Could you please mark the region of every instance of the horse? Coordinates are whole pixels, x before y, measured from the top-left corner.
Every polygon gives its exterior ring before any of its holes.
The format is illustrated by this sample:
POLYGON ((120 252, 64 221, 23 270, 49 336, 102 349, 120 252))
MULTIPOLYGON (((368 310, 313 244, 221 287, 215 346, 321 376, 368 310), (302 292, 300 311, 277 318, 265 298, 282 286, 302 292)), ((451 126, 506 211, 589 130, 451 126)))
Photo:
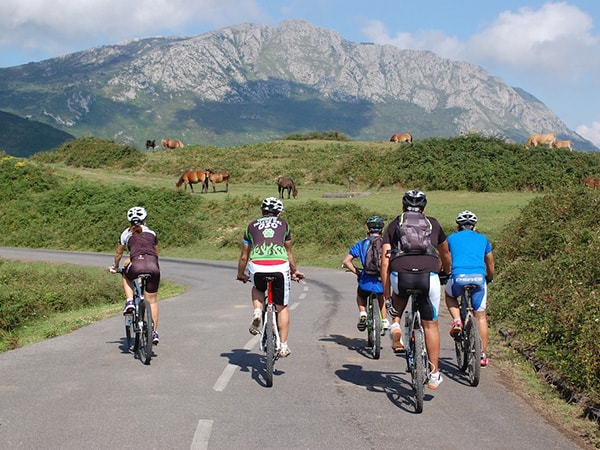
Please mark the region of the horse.
POLYGON ((552 145, 553 148, 567 148, 571 151, 573 151, 572 145, 570 140, 564 140, 562 141, 555 141, 552 145))
POLYGON ((207 185, 209 180, 212 185, 213 189, 213 193, 216 192, 216 188, 215 183, 225 182, 225 192, 228 193, 228 187, 230 178, 230 174, 227 172, 213 172, 210 170, 206 171, 208 181, 206 183, 207 185))
POLYGON ((184 145, 180 140, 176 139, 163 138, 161 141, 162 147, 163 150, 172 149, 182 148, 185 146, 184 145))
POLYGON ((154 140, 146 140, 146 150, 149 150, 151 147, 153 150, 156 146, 156 141, 154 140))
POLYGON ((404 134, 395 134, 390 138, 390 142, 402 143, 404 142, 408 143, 412 143, 413 142, 411 134, 407 133, 402 133, 404 134))
POLYGON ((208 191, 208 177, 206 176, 207 172, 206 170, 188 170, 184 171, 176 184, 176 188, 179 189, 183 184, 186 191, 188 184, 192 193, 194 192, 193 188, 193 184, 198 183, 202 183, 202 187, 201 192, 204 193, 208 191))
POLYGON ((290 195, 291 193, 296 200, 298 193, 294 180, 290 178, 279 176, 277 180, 278 190, 280 198, 283 198, 284 192, 286 189, 288 194, 288 199, 290 199, 290 195))
POLYGON ((556 135, 553 133, 546 134, 534 134, 529 137, 525 145, 525 148, 528 149, 532 146, 536 147, 539 145, 546 145, 552 147, 556 140, 556 135))
POLYGON ((583 180, 584 184, 593 189, 595 189, 600 188, 600 178, 590 177, 584 177, 583 180))

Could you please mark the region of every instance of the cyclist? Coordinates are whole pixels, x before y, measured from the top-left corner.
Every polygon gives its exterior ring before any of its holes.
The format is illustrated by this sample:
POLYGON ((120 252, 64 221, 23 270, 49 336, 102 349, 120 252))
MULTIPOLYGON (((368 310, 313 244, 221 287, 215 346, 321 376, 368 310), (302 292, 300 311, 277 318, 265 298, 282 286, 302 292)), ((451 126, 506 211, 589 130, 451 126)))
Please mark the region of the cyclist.
POLYGON ((123 231, 118 242, 114 259, 114 264, 108 269, 113 273, 117 273, 125 248, 129 249, 130 257, 125 262, 123 276, 123 287, 126 297, 126 302, 123 315, 131 315, 135 308, 133 297, 133 282, 140 274, 145 273, 152 275, 147 281, 145 297, 150 304, 154 326, 153 344, 158 346, 159 340, 158 330, 159 309, 157 301, 160 278, 160 271, 158 259, 158 243, 156 233, 145 224, 147 212, 143 207, 135 206, 128 210, 127 216, 130 226, 123 231))
POLYGON ((262 217, 251 222, 247 227, 243 237, 241 253, 238 264, 237 280, 245 282, 251 281, 253 285, 251 293, 254 308, 252 320, 249 330, 251 334, 255 335, 259 333, 261 328, 262 310, 265 299, 265 293, 267 286, 265 276, 274 274, 277 278, 273 283, 273 298, 278 314, 278 324, 281 341, 280 356, 286 357, 291 353, 287 342, 288 338, 290 317, 288 307, 290 287, 290 280, 298 281, 305 276, 299 272, 292 251, 292 240, 289 224, 279 216, 284 210, 283 202, 275 197, 264 198, 261 205, 262 217))
POLYGON ((481 367, 488 366, 487 348, 488 342, 488 324, 486 315, 487 293, 487 284, 493 280, 495 273, 495 267, 491 244, 486 236, 476 231, 477 217, 473 212, 466 210, 459 213, 456 218, 457 232, 450 235, 447 240, 452 260, 453 271, 446 285, 446 304, 453 321, 450 334, 453 338, 461 333, 463 325, 461 320, 457 297, 463 293, 463 284, 476 284, 479 286, 472 292, 472 304, 475 316, 478 322, 482 342, 481 367))
MULTIPOLYGON (((441 295, 441 286, 438 274, 441 267, 446 273, 451 273, 451 261, 445 234, 440 224, 434 217, 425 216, 430 225, 430 238, 431 249, 425 253, 421 254, 399 253, 400 231, 400 225, 401 215, 388 225, 383 235, 382 260, 381 275, 385 298, 390 302, 387 309, 388 315, 395 315, 394 322, 390 328, 392 338, 401 334, 399 316, 405 308, 408 298, 407 289, 421 289, 424 293, 419 300, 421 316, 425 333, 425 343, 431 365, 431 372, 428 384, 429 389, 436 389, 443 380, 438 367, 440 348, 440 341, 438 323, 438 314, 441 295)), ((418 190, 410 190, 405 193, 402 200, 404 213, 410 211, 423 213, 427 204, 426 194, 418 190)))
POLYGON ((357 325, 358 331, 365 331, 367 315, 366 308, 367 298, 371 292, 377 293, 381 312, 383 320, 383 329, 386 331, 389 327, 383 295, 383 288, 381 282, 380 274, 376 275, 369 274, 365 270, 360 270, 352 263, 355 258, 360 259, 363 269, 366 267, 367 252, 370 240, 376 238, 380 237, 384 227, 384 220, 378 216, 371 216, 366 220, 367 234, 367 238, 361 240, 357 242, 350 247, 349 252, 344 258, 342 263, 348 270, 357 275, 358 279, 357 295, 356 300, 359 311, 359 319, 357 325))

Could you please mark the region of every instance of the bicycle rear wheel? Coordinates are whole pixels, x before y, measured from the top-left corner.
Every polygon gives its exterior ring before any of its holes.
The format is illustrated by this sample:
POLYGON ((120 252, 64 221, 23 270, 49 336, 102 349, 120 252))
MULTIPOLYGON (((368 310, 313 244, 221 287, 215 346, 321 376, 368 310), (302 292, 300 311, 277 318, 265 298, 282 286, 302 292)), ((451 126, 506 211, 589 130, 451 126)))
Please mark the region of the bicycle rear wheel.
POLYGON ((479 384, 481 367, 480 366, 480 361, 482 349, 482 345, 477 320, 474 316, 470 316, 470 325, 467 330, 469 346, 465 353, 467 357, 466 371, 468 375, 471 386, 475 387, 479 384))
POLYGON ((273 314, 266 312, 266 324, 265 328, 266 338, 266 387, 273 387, 273 377, 275 358, 275 337, 273 329, 274 324, 273 321, 273 314))
POLYGON ((424 388, 426 380, 426 373, 428 368, 426 363, 427 357, 425 349, 424 333, 422 329, 415 329, 413 332, 413 340, 410 345, 411 345, 413 352, 412 382, 415 395, 415 411, 420 414, 423 410, 424 394, 424 388))
POLYGON ((455 348, 456 360, 458 369, 464 372, 466 368, 468 362, 465 347, 468 341, 464 329, 457 338, 454 339, 455 344, 455 348))
POLYGON ((126 343, 128 351, 134 350, 135 346, 135 331, 133 325, 133 316, 129 316, 131 315, 125 317, 125 323, 126 343))
POLYGON ((139 331, 138 352, 140 360, 146 365, 150 363, 152 355, 153 323, 150 305, 147 300, 140 301, 140 317, 142 324, 139 331))
POLYGON ((380 359, 381 341, 381 331, 382 327, 381 320, 381 314, 378 299, 374 294, 370 300, 371 305, 370 312, 371 318, 370 331, 373 335, 372 352, 373 359, 380 359))

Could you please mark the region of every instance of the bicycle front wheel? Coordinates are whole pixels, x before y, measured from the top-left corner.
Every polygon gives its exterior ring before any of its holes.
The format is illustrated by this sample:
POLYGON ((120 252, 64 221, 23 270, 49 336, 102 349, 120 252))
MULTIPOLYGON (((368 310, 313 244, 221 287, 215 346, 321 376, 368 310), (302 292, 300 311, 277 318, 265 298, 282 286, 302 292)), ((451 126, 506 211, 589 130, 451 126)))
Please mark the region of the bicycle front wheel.
POLYGON ((412 379, 413 387, 415 395, 415 411, 419 413, 423 412, 424 390, 426 380, 427 366, 427 356, 425 346, 424 334, 423 329, 415 329, 413 332, 414 341, 410 343, 413 348, 413 356, 412 379))
POLYGON ((266 313, 266 324, 265 328, 266 340, 266 387, 273 387, 273 377, 275 358, 275 336, 273 328, 274 324, 273 315, 275 314, 266 313))
POLYGON ((152 351, 153 330, 154 332, 150 305, 147 300, 140 301, 140 316, 142 324, 139 331, 138 351, 140 359, 145 365, 149 364, 152 356, 152 351))
POLYGON ((373 335, 372 353, 373 359, 380 359, 381 342, 381 338, 382 322, 380 309, 378 300, 376 296, 372 296, 371 301, 371 331, 373 335))
POLYGON ((480 337, 477 319, 475 317, 471 316, 469 321, 470 325, 467 330, 469 346, 468 351, 465 352, 467 356, 467 365, 466 369, 469 379, 470 385, 475 387, 479 384, 481 367, 480 366, 480 361, 482 349, 481 337, 480 337))

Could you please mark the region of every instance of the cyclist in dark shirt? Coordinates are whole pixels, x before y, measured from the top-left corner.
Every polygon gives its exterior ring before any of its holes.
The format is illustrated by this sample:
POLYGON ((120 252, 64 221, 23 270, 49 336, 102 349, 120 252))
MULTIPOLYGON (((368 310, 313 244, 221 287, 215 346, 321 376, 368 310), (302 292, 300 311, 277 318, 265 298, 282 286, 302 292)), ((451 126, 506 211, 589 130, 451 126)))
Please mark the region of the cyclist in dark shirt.
POLYGON ((158 260, 158 243, 156 233, 145 224, 147 213, 143 207, 136 206, 127 211, 127 218, 131 225, 123 231, 118 242, 113 266, 108 270, 116 274, 125 249, 129 249, 130 255, 124 266, 123 279, 123 286, 126 297, 126 302, 123 314, 128 315, 132 314, 135 308, 133 298, 133 282, 140 274, 145 273, 153 275, 147 281, 145 297, 150 304, 154 326, 153 344, 158 345, 159 341, 158 329, 159 309, 157 301, 160 278, 160 270, 158 260))
MULTIPOLYGON (((425 333, 425 342, 430 362, 432 366, 428 387, 435 390, 443 380, 439 371, 440 338, 438 324, 438 314, 441 296, 441 286, 438 274, 441 266, 447 273, 451 273, 451 261, 445 234, 438 221, 434 217, 426 216, 431 228, 431 250, 422 254, 399 254, 394 251, 399 248, 400 235, 399 228, 399 218, 394 219, 388 226, 383 235, 381 275, 385 298, 390 300, 392 308, 387 308, 388 315, 393 315, 394 311, 401 314, 405 308, 408 298, 407 289, 419 289, 424 292, 419 302, 421 316, 425 333)), ((412 190, 405 193, 403 197, 403 211, 413 211, 423 213, 427 202, 426 194, 417 190, 412 190)), ((395 335, 400 333, 399 326, 399 317, 395 317, 394 323, 390 328, 390 335, 393 339, 395 335)))
POLYGON ((292 253, 292 240, 289 225, 279 215, 285 210, 282 201, 274 197, 264 199, 261 206, 262 217, 251 222, 247 227, 243 236, 241 253, 238 264, 237 280, 244 282, 251 281, 253 285, 251 294, 254 310, 251 325, 249 329, 250 333, 255 335, 260 332, 262 316, 262 310, 265 299, 265 292, 267 287, 265 279, 266 275, 273 275, 277 277, 273 284, 273 301, 276 305, 278 316, 278 324, 281 340, 280 356, 287 357, 290 353, 287 341, 288 337, 290 320, 288 307, 290 288, 290 280, 299 281, 305 275, 298 271, 295 259, 292 253))

